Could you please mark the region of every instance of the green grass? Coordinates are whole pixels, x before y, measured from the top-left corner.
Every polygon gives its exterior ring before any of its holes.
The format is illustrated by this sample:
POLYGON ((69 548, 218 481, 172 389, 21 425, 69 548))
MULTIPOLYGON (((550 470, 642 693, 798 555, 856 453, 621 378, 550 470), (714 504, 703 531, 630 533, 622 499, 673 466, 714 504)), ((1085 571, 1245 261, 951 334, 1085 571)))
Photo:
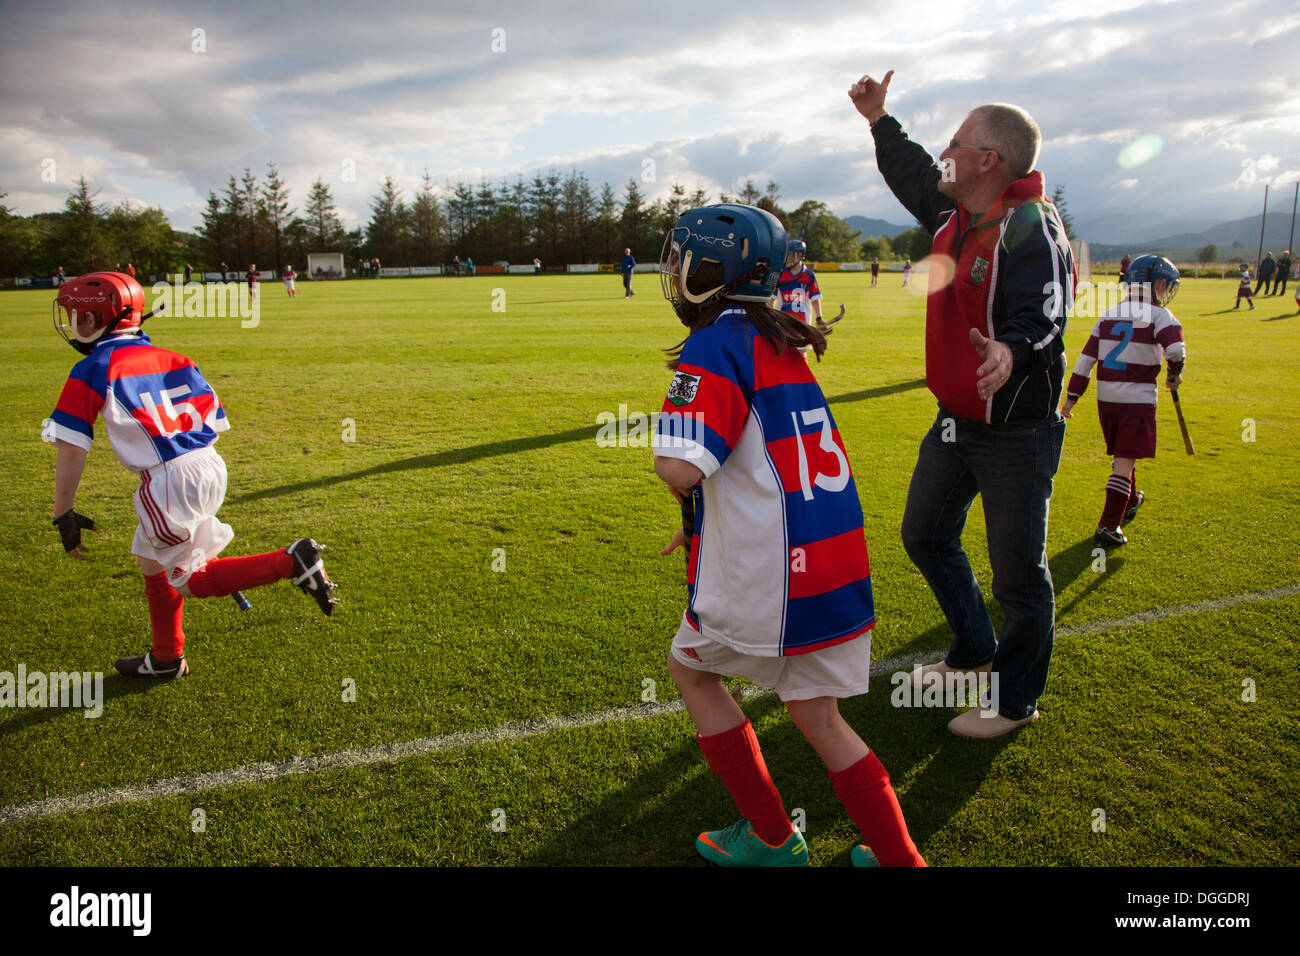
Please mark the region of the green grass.
MULTIPOLYGON (((651 276, 637 277, 638 296, 624 302, 618 277, 485 277, 301 285, 297 302, 266 282, 260 327, 242 330, 235 319, 155 318, 146 327, 158 344, 191 355, 219 392, 233 427, 217 444, 231 471, 223 518, 237 530, 228 555, 270 550, 306 533, 323 542, 342 604, 329 621, 288 584, 248 593, 254 610, 242 616, 228 599, 186 602, 190 679, 144 688, 108 675, 103 717, 53 709, 0 709, 0 806, 234 767, 640 704, 645 677, 674 699, 664 660, 684 599, 680 556, 657 556, 678 521, 676 506, 651 473, 649 448, 599 448, 597 414, 657 411, 669 378, 661 352, 682 333, 651 276), (344 680, 356 682, 356 702, 342 701, 344 680), (505 312, 492 310, 496 288, 505 289, 505 312), (507 570, 491 570, 499 547, 507 570)), ((948 735, 949 712, 892 709, 887 679, 843 709, 890 770, 918 844, 932 864, 1283 864, 1299 853, 1294 627, 1300 596, 1059 639, 1039 724, 1011 739, 977 745, 948 735), (1256 702, 1241 701, 1244 679, 1255 681, 1256 702), (1106 832, 1092 831, 1095 809, 1106 811, 1106 832)), ((431 864, 695 864, 693 833, 735 818, 724 789, 705 769, 685 715, 673 714, 297 777, 0 826, 0 864, 426 863, 431 864), (190 832, 192 808, 208 813, 207 833, 190 832), (505 831, 491 829, 496 808, 505 810, 505 831)), ((1061 626, 1078 627, 1147 610, 1297 583, 1300 327, 1293 300, 1258 298, 1255 312, 1232 312, 1233 283, 1186 280, 1174 305, 1188 332, 1189 362, 1181 395, 1199 454, 1186 457, 1169 402, 1160 405, 1159 458, 1138 468, 1148 503, 1102 574, 1092 570, 1092 541, 1108 469, 1090 390, 1069 427, 1048 537, 1061 626)), ((67 560, 50 521, 54 451, 37 437, 75 355, 48 329, 49 291, 0 294, 0 467, 0 670, 100 670, 147 645, 148 619, 130 544, 134 482, 101 439, 90 456, 77 507, 100 522, 88 563, 67 560)), ((935 410, 923 383, 923 299, 898 287, 898 276, 821 275, 827 302, 849 307, 817 372, 848 448, 864 510, 878 612, 873 657, 943 650, 949 634, 937 607, 897 535, 918 443, 935 410)), ((816 758, 772 697, 746 704, 788 806, 806 810, 813 862, 844 865, 854 836, 816 758)), ((978 576, 990 580, 978 506, 965 539, 978 576)), ((1072 363, 1092 324, 1077 318, 1067 336, 1072 363)))

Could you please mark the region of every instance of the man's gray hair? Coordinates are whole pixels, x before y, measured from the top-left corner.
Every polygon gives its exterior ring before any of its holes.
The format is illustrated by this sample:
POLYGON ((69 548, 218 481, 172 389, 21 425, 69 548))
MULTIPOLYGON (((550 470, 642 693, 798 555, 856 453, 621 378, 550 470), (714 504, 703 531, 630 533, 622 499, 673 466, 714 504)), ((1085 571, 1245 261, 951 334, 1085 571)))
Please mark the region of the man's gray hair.
POLYGON ((1036 162, 1041 141, 1041 131, 1029 113, 1020 107, 1010 104, 997 103, 980 106, 971 111, 971 115, 977 117, 984 139, 978 145, 996 149, 1006 161, 1015 179, 1023 178, 1033 169, 1036 162))

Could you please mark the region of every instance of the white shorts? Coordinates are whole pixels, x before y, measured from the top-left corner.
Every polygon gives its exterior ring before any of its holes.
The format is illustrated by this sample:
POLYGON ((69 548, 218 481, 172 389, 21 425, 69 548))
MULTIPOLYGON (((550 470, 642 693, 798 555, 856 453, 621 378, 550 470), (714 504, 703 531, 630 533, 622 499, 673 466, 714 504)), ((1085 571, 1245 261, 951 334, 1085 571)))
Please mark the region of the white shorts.
POLYGON ((227 470, 223 459, 212 447, 196 450, 142 472, 133 501, 139 521, 131 546, 131 553, 162 565, 172 586, 178 587, 220 553, 234 539, 233 529, 216 518, 227 488, 227 470))
POLYGON ((688 624, 684 618, 672 643, 671 653, 678 662, 691 669, 744 678, 760 686, 774 689, 782 701, 809 700, 821 697, 847 698, 867 693, 870 675, 871 641, 870 631, 849 641, 805 654, 780 657, 763 657, 745 654, 705 637, 688 624))
POLYGON ((284 284, 287 291, 294 291, 295 287, 295 280, 291 279, 285 279, 284 284))

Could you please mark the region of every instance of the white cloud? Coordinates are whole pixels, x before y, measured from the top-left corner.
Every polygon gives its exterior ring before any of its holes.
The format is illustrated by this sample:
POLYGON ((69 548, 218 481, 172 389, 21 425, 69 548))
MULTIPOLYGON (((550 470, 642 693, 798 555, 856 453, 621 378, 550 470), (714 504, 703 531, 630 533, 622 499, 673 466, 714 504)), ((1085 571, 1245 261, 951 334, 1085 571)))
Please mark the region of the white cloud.
POLYGON ((1236 215, 1252 187, 1293 174, 1279 157, 1300 156, 1300 82, 1292 65, 1300 40, 1300 15, 1280 12, 1272 2, 1108 0, 1041 7, 1028 1, 854 4, 807 0, 792 21, 789 3, 757 0, 742 19, 729 8, 666 0, 647 13, 628 16, 574 2, 507 2, 486 12, 469 7, 415 10, 379 2, 322 11, 288 0, 271 9, 245 0, 146 0, 132 8, 132 55, 108 62, 98 41, 77 28, 92 7, 85 1, 7 9, 0 56, 0 186, 21 213, 60 208, 72 179, 84 174, 110 203, 129 196, 165 205, 177 226, 194 227, 205 196, 247 167, 259 176, 274 159, 299 204, 316 175, 329 182, 350 225, 363 223, 379 179, 391 174, 410 197, 426 167, 439 183, 576 167, 619 191, 647 155, 659 165, 658 195, 675 179, 715 191, 750 178, 777 180, 787 204, 817 197, 841 212, 907 219, 876 173, 870 132, 847 100, 846 89, 861 73, 896 69, 889 103, 915 140, 937 150, 978 102, 1017 101, 1033 112, 1046 134, 1041 162, 1050 183, 1066 183, 1075 220, 1138 204, 1169 213, 1236 215), (1140 187, 1116 163, 1121 147, 1144 135, 1162 136, 1164 149, 1143 164, 1140 187), (1270 156, 1277 162, 1243 182, 1242 158, 1270 156), (58 183, 39 182, 39 161, 48 155, 59 165, 58 183), (189 51, 194 27, 207 30, 208 53, 189 51), (507 53, 491 52, 491 30, 506 30, 507 53), (342 162, 356 162, 356 182, 341 181, 342 162))

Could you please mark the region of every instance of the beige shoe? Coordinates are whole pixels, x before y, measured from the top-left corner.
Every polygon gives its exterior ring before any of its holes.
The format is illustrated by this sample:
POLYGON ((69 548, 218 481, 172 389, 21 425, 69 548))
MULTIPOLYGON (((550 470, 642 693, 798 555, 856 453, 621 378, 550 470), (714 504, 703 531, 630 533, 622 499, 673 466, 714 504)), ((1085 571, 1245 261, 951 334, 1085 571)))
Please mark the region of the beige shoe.
POLYGON ((949 730, 956 735, 976 739, 994 739, 1005 735, 1040 718, 1037 709, 1030 716, 1020 720, 1012 720, 1004 717, 994 710, 978 707, 967 711, 950 721, 949 730))
POLYGON ((992 661, 974 670, 963 670, 951 667, 942 660, 936 663, 924 666, 918 670, 914 668, 909 673, 909 680, 912 687, 918 690, 925 690, 925 679, 931 674, 939 674, 941 686, 945 681, 948 674, 961 674, 972 673, 989 675, 992 671, 992 661))

